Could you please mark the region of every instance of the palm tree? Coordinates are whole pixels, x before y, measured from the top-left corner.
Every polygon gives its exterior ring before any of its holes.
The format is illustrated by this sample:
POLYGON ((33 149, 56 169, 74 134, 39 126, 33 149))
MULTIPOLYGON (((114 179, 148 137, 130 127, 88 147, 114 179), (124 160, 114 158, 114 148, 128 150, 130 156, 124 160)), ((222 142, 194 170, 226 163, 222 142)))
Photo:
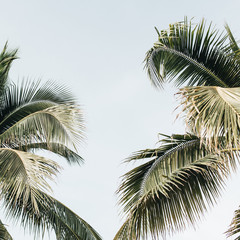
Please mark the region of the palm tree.
MULTIPOLYGON (((11 64, 16 57, 17 51, 9 51, 6 44, 0 55, 0 196, 1 204, 5 211, 7 218, 12 218, 35 235, 43 237, 46 231, 54 231, 58 240, 68 239, 77 240, 101 240, 100 236, 92 227, 76 214, 63 204, 51 196, 51 188, 48 180, 52 180, 58 172, 60 168, 57 162, 35 154, 34 152, 39 149, 47 150, 65 158, 69 164, 80 164, 84 161, 76 152, 76 146, 82 140, 84 129, 81 111, 77 105, 75 100, 71 93, 63 87, 50 82, 43 84, 39 82, 24 81, 20 84, 15 84, 8 80, 8 74, 11 64)), ((5 224, 0 219, 0 239, 8 240, 13 239, 8 231, 5 224)))
MULTIPOLYGON (((184 230, 188 225, 194 225, 207 209, 215 203, 223 188, 225 179, 236 167, 236 163, 239 156, 240 110, 240 50, 228 26, 225 33, 220 33, 210 25, 206 27, 206 23, 203 19, 199 24, 193 24, 186 19, 182 22, 171 24, 168 30, 157 31, 158 35, 158 40, 146 54, 145 63, 149 78, 155 87, 162 88, 164 83, 173 81, 177 87, 187 85, 179 90, 178 95, 186 121, 187 133, 182 135, 163 136, 159 148, 142 150, 133 154, 126 162, 144 159, 148 161, 131 170, 124 175, 118 191, 123 212, 126 216, 126 220, 115 236, 114 240, 127 239, 146 239, 150 234, 154 240, 171 233, 184 230)), ((238 209, 226 236, 236 235, 239 240, 240 214, 238 209)))

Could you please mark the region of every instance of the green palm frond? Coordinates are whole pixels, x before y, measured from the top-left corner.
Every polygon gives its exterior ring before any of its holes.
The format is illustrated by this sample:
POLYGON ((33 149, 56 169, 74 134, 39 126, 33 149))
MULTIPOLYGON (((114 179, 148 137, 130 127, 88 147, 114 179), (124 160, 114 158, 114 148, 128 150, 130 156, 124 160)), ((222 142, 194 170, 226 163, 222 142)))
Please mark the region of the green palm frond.
POLYGON ((10 83, 2 95, 3 99, 3 103, 1 104, 0 113, 1 121, 7 116, 19 111, 25 112, 29 112, 33 108, 39 104, 45 105, 48 107, 58 104, 75 104, 75 99, 66 87, 57 84, 51 81, 47 81, 45 84, 41 84, 40 80, 34 81, 27 80, 23 80, 20 84, 10 83))
POLYGON ((232 237, 233 235, 235 240, 239 240, 240 238, 240 209, 237 209, 234 214, 234 218, 233 218, 228 230, 227 231, 226 233, 227 237, 232 237))
POLYGON ((225 146, 229 148, 235 148, 239 146, 240 115, 240 88, 232 88, 210 87, 200 86, 202 87, 188 87, 181 89, 179 93, 181 97, 181 104, 183 107, 183 112, 186 113, 186 121, 188 125, 190 124, 197 135, 205 139, 207 144, 209 148, 219 148, 219 137, 224 137, 225 141, 225 146))
MULTIPOLYGON (((194 225, 207 208, 213 205, 219 196, 224 184, 224 178, 228 172, 226 168, 221 155, 212 155, 205 147, 196 136, 190 135, 174 135, 163 140, 162 145, 150 155, 148 149, 145 157, 151 160, 135 168, 124 175, 118 191, 120 195, 120 203, 123 207, 123 212, 127 215, 127 219, 124 225, 117 234, 115 239, 146 239, 149 233, 157 239, 160 235, 177 231, 181 231, 188 225, 194 225)), ((136 153, 130 160, 144 158, 144 151, 136 153)))
POLYGON ((39 212, 39 207, 37 203, 37 199, 39 198, 40 191, 43 190, 51 191, 51 188, 47 180, 53 180, 53 177, 58 173, 59 165, 55 162, 51 160, 34 154, 12 149, 4 148, 0 148, 0 197, 4 202, 4 206, 7 211, 7 215, 11 214, 17 217, 18 213, 13 211, 15 210, 11 208, 19 202, 17 201, 22 201, 23 207, 22 212, 30 200, 36 212, 39 212))
POLYGON ((5 226, 0 219, 0 240, 13 240, 13 239, 7 230, 5 226))
POLYGON ((226 23, 225 28, 228 35, 229 41, 230 42, 228 47, 227 45, 226 47, 226 51, 229 51, 233 57, 238 58, 240 53, 240 51, 238 50, 240 50, 237 42, 231 31, 230 27, 229 27, 226 23))
POLYGON ((13 61, 16 59, 17 59, 17 50, 10 51, 9 52, 7 43, 6 43, 1 53, 0 54, 0 99, 2 104, 2 100, 1 98, 4 91, 6 87, 8 80, 8 76, 9 70, 13 61))
MULTIPOLYGON (((23 195, 20 200, 15 203, 10 202, 11 204, 9 207, 14 215, 15 219, 19 220, 24 229, 28 230, 36 236, 44 236, 45 232, 53 230, 55 232, 57 240, 101 240, 100 235, 85 221, 63 204, 49 195, 42 191, 35 190, 39 192, 39 196, 36 200, 39 210, 37 213, 35 209, 29 198, 27 204, 24 204, 23 199, 23 195)), ((8 193, 9 198, 12 197, 8 193)))
POLYGON ((229 44, 226 42, 228 35, 219 34, 210 24, 207 28, 206 23, 203 19, 199 24, 194 25, 194 24, 186 19, 182 22, 173 24, 170 25, 169 30, 158 31, 158 41, 155 43, 153 48, 148 51, 145 60, 145 66, 152 83, 157 87, 161 87, 164 82, 174 80, 177 86, 179 86, 185 83, 190 86, 197 85, 203 85, 227 87, 235 87, 240 86, 240 69, 238 61, 231 57, 224 47, 229 44))
POLYGON ((30 143, 25 145, 21 144, 19 145, 15 144, 15 145, 11 147, 15 149, 31 152, 34 152, 38 150, 47 150, 52 152, 60 156, 65 158, 69 164, 73 164, 76 163, 80 165, 80 164, 84 162, 84 159, 79 155, 75 152, 70 149, 64 145, 63 144, 50 142, 48 143, 44 142, 40 142, 38 143, 30 143))
MULTIPOLYGON (((46 218, 45 223, 47 220, 54 230, 55 231, 57 240, 63 240, 67 239, 72 240, 100 240, 102 239, 97 231, 92 228, 89 224, 68 208, 60 202, 55 199, 51 198, 52 202, 52 204, 50 204, 50 209, 48 209, 44 214, 42 211, 42 216, 46 218)), ((49 196, 45 195, 46 199, 49 196)))

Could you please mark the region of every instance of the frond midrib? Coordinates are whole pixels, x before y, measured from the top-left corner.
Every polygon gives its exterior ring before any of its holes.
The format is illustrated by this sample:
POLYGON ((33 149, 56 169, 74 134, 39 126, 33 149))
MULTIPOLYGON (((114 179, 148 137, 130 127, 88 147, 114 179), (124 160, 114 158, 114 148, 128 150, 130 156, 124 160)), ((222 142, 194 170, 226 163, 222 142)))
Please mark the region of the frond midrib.
POLYGON ((192 139, 194 140, 189 140, 191 141, 181 143, 173 148, 170 149, 165 153, 161 156, 156 159, 156 160, 147 172, 144 177, 141 184, 140 191, 140 196, 142 196, 144 195, 144 191, 145 185, 150 175, 154 170, 155 167, 166 157, 170 156, 171 154, 176 152, 180 150, 181 148, 188 147, 197 143, 198 142, 200 142, 200 139, 192 139))

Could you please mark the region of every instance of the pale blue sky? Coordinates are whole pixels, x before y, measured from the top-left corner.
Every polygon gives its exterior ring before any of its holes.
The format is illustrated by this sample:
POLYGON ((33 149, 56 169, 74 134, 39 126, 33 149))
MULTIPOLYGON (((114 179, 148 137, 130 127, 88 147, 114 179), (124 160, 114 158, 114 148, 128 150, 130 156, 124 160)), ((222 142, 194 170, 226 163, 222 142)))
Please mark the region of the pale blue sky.
MULTIPOLYGON (((181 1, 141 0, 116 1, 76 0, 44 0, 40 1, 32 0, 13 0, 1 2, 0 27, 0 47, 8 40, 11 48, 19 48, 19 59, 14 63, 10 75, 13 81, 21 80, 23 77, 51 79, 68 86, 78 98, 84 110, 87 129, 86 133, 87 137, 86 142, 80 149, 80 153, 86 160, 85 165, 81 167, 75 166, 69 167, 62 161, 64 169, 54 186, 54 196, 64 203, 86 220, 100 233, 105 240, 111 240, 121 224, 121 220, 119 216, 115 192, 119 183, 119 177, 130 168, 120 164, 123 159, 127 157, 133 152, 141 149, 154 147, 158 139, 157 132, 168 134, 184 132, 184 125, 178 121, 174 123, 175 115, 173 111, 176 105, 173 95, 177 90, 168 86, 164 91, 156 91, 151 85, 143 68, 143 61, 147 50, 152 46, 156 39, 155 26, 161 29, 167 28, 168 24, 183 20, 184 16, 195 17, 196 22, 203 17, 214 23, 217 27, 222 29, 226 20, 236 35, 240 36, 239 24, 240 20, 239 13, 240 4, 238 0, 203 1, 185 0, 181 1)), ((236 191, 240 177, 234 177, 227 188, 228 190, 215 209, 208 213, 195 231, 190 229, 183 234, 178 234, 166 239, 171 240, 194 240, 202 239, 221 240, 225 239, 223 233, 229 224, 234 210, 240 203, 240 191, 236 191)), ((16 226, 10 229, 15 240, 30 240, 34 237, 22 233, 16 226)))

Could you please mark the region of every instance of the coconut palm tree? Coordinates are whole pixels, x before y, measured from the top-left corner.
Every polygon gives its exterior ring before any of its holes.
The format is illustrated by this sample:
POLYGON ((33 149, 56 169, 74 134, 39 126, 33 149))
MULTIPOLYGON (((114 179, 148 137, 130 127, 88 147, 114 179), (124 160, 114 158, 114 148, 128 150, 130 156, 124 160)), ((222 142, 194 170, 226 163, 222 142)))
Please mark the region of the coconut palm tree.
MULTIPOLYGON (((59 163, 38 155, 34 152, 39 149, 47 150, 65 158, 69 164, 79 164, 84 161, 76 152, 77 144, 82 140, 84 129, 81 112, 70 92, 63 87, 50 82, 43 84, 38 81, 24 81, 19 84, 15 84, 8 79, 8 74, 11 64, 16 57, 17 51, 9 51, 6 44, 0 55, 0 204, 4 209, 7 217, 19 222, 23 227, 31 232, 36 236, 43 238, 45 231, 54 231, 57 239, 61 240, 65 239, 80 240, 97 240, 101 239, 99 235, 92 227, 76 214, 63 204, 50 195, 51 191, 49 181, 53 179, 60 169, 59 163)), ((6 225, 0 219, 0 239, 8 240, 12 239, 10 233, 8 233, 6 225)))
MULTIPOLYGON (((167 82, 174 82, 177 87, 186 85, 178 91, 179 98, 186 121, 187 133, 182 135, 163 136, 159 147, 155 149, 147 149, 134 153, 127 161, 147 160, 124 175, 118 191, 120 204, 126 217, 125 222, 115 236, 114 240, 127 239, 146 239, 150 234, 153 239, 158 239, 166 234, 184 230, 187 226, 195 224, 207 209, 215 203, 221 192, 226 178, 236 167, 236 163, 239 156, 240 110, 240 50, 228 26, 227 25, 225 33, 220 33, 210 25, 207 27, 204 19, 198 24, 194 24, 186 19, 182 22, 171 24, 168 30, 157 31, 158 35, 158 40, 151 49, 147 52, 145 60, 146 68, 149 78, 155 87, 160 88, 167 82)), ((227 233, 228 236, 234 235, 239 239, 239 229, 240 225, 238 209, 227 233)))

